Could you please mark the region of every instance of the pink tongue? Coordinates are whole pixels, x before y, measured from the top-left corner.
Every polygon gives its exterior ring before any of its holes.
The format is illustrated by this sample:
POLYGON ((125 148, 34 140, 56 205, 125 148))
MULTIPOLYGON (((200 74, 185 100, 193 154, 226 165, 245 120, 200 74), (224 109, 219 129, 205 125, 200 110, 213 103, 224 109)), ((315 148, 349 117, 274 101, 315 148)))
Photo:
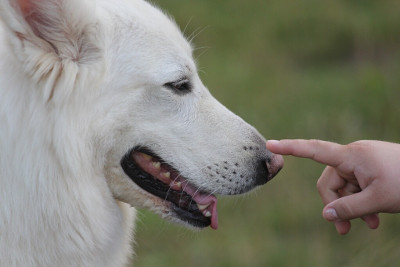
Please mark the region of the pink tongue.
POLYGON ((205 194, 199 191, 188 183, 187 181, 183 181, 182 183, 182 187, 184 191, 191 195, 193 199, 197 204, 202 205, 209 205, 206 209, 207 212, 208 210, 211 214, 211 228, 215 230, 218 228, 218 222, 217 203, 217 199, 214 195, 210 194, 205 194))

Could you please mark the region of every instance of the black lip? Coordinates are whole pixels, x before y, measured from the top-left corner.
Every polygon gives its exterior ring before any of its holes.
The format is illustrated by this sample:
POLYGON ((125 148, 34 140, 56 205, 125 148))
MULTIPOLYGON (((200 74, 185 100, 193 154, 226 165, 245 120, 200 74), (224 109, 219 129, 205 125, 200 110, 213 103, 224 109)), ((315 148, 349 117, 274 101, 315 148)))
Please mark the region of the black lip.
POLYGON ((133 160, 131 156, 133 152, 141 152, 149 155, 155 158, 161 162, 163 162, 161 158, 151 151, 147 149, 139 148, 141 149, 133 149, 126 154, 122 159, 120 163, 123 170, 130 178, 135 183, 144 190, 162 199, 172 203, 172 209, 178 216, 182 220, 196 227, 203 228, 209 226, 211 223, 211 219, 204 216, 197 206, 196 203, 190 195, 183 191, 177 191, 172 189, 167 185, 158 180, 148 173, 142 170, 138 164, 133 160))

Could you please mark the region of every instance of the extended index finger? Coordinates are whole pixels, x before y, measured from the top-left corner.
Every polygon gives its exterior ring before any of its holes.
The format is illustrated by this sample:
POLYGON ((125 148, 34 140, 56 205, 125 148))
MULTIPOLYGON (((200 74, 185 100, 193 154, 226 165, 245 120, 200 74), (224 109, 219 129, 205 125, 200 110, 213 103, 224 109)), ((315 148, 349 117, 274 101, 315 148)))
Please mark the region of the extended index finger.
POLYGON ((335 143, 326 141, 318 140, 291 139, 286 139, 278 141, 273 140, 267 141, 267 148, 272 152, 277 154, 288 155, 292 155, 298 157, 308 158, 320 163, 331 166, 336 167, 341 164, 344 160, 346 154, 344 150, 345 150, 345 146, 335 143))

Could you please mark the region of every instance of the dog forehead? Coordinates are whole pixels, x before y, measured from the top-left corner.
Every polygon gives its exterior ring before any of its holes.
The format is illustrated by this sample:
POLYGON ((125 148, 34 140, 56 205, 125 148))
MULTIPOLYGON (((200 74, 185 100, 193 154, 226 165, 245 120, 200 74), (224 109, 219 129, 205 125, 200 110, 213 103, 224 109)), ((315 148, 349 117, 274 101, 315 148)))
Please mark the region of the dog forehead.
POLYGON ((158 8, 145 1, 139 0, 128 1, 124 0, 119 0, 122 5, 111 5, 106 2, 103 8, 110 13, 113 23, 113 27, 109 29, 109 36, 113 36, 110 45, 114 51, 119 51, 115 55, 118 59, 119 64, 130 66, 130 68, 137 66, 141 71, 135 71, 143 76, 147 76, 145 72, 151 70, 150 76, 154 76, 152 79, 162 78, 162 76, 178 76, 188 72, 196 72, 196 67, 192 55, 192 47, 183 34, 173 19, 158 8), (113 47, 117 42, 120 47, 113 47), (118 57, 124 57, 123 59, 118 57))
POLYGON ((115 5, 113 1, 108 2, 103 2, 103 9, 110 13, 111 19, 114 23, 114 28, 109 30, 114 31, 114 34, 128 35, 128 37, 139 35, 139 38, 132 38, 140 41, 142 45, 147 45, 143 42, 152 40, 155 41, 161 41, 163 46, 178 46, 187 52, 191 53, 192 49, 190 44, 183 35, 179 27, 175 22, 173 18, 154 5, 142 0, 118 0, 121 5, 115 5))

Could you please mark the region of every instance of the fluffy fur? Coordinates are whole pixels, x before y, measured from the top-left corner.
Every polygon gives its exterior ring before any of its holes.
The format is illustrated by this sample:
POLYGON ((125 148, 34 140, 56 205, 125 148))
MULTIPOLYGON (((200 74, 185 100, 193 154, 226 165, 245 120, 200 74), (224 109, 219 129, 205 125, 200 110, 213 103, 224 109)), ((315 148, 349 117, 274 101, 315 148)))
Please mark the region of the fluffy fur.
POLYGON ((134 147, 146 145, 171 164, 192 183, 206 192, 222 194, 233 194, 245 192, 255 186, 254 160, 263 156, 271 162, 272 169, 280 168, 281 161, 265 150, 264 139, 251 127, 216 101, 200 81, 192 55, 191 47, 171 20, 156 8, 141 0, 0 0, 0 49, 0 266, 124 266, 132 253, 131 245, 135 209, 130 206, 150 209, 167 219, 185 224, 171 209, 171 205, 139 188, 124 172, 120 166, 121 158, 134 147), (240 164, 237 175, 222 169, 216 176, 206 167, 223 162, 240 164), (191 84, 190 92, 181 95, 165 85, 186 78, 191 84), (225 175, 229 177, 223 182, 217 179, 225 175), (253 146, 254 151, 242 148, 253 146))

